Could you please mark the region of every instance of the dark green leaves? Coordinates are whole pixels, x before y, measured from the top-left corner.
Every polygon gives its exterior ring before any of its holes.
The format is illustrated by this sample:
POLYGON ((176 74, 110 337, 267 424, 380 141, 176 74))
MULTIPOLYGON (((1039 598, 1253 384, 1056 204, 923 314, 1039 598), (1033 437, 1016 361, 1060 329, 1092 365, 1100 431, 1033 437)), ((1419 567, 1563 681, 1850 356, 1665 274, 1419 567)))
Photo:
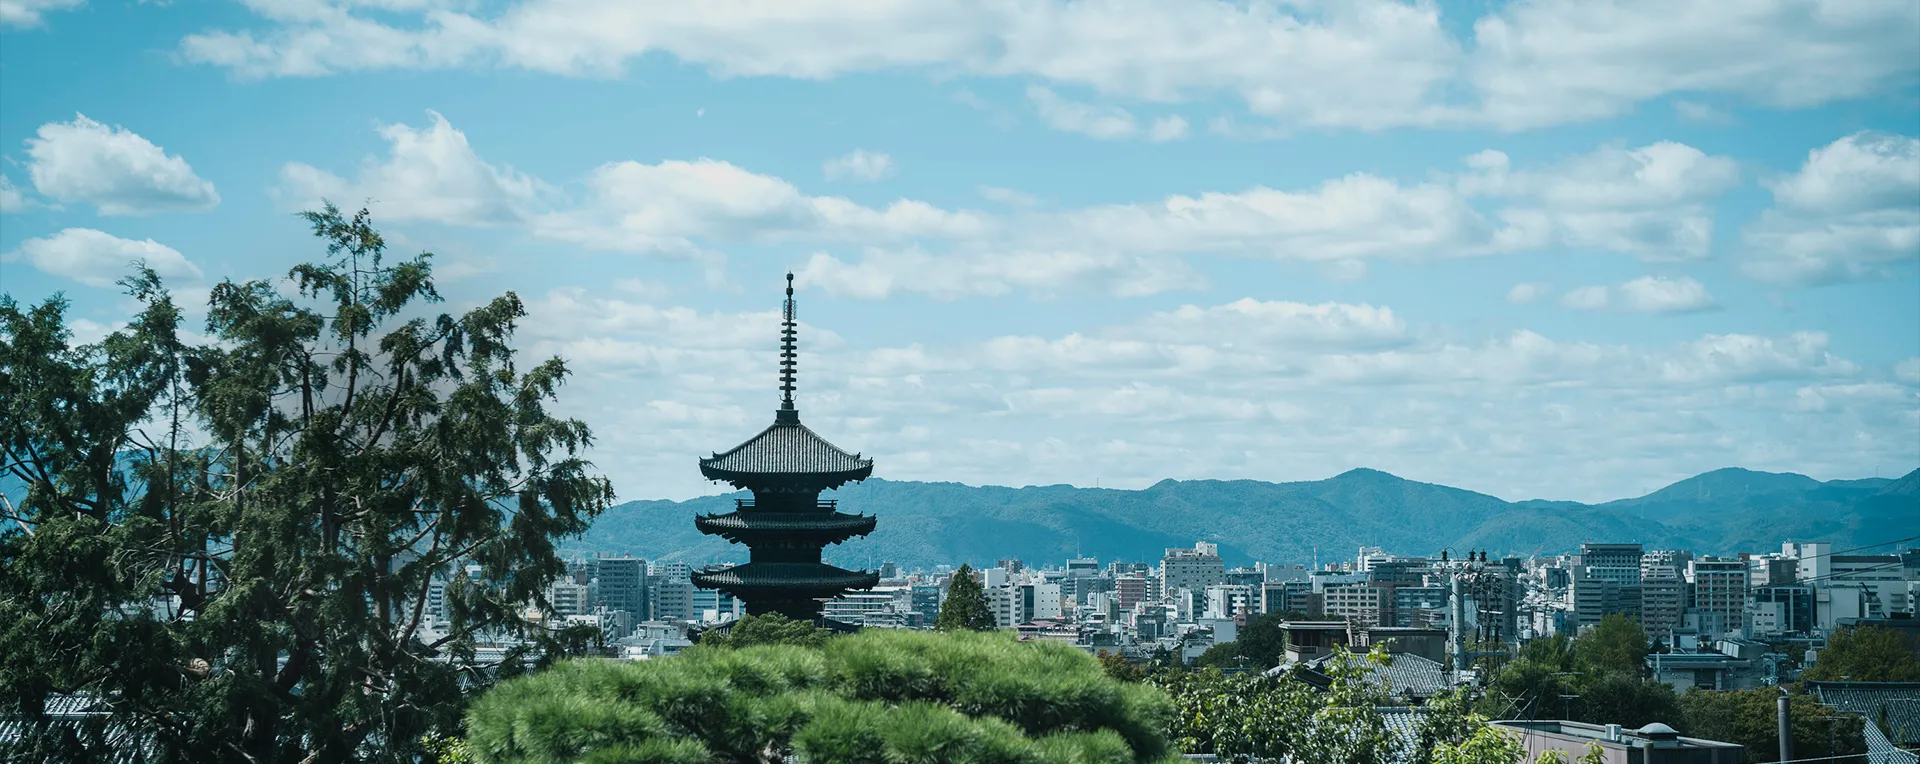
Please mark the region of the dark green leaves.
POLYGON ((421 741, 457 732, 464 688, 586 648, 591 636, 526 620, 522 612, 562 570, 553 544, 581 532, 612 499, 611 487, 582 458, 592 438, 586 424, 549 413, 568 372, 558 358, 519 368, 511 339, 525 307, 509 292, 459 316, 423 312, 437 301, 428 254, 392 264, 365 210, 349 218, 330 206, 303 216, 325 244, 328 260, 291 269, 291 296, 269 281, 221 282, 209 294, 206 347, 179 340, 180 316, 152 271, 139 270, 122 284, 145 306, 129 325, 93 346, 71 347, 60 297, 28 310, 0 297, 0 468, 27 486, 26 495, 0 528, 0 551, 8 562, 0 580, 0 713, 33 713, 47 696, 77 695, 104 700, 115 728, 139 730, 165 757, 191 761, 412 760, 421 741), (449 618, 425 613, 428 587, 446 580, 449 618), (503 666, 480 660, 477 644, 515 641, 503 666))

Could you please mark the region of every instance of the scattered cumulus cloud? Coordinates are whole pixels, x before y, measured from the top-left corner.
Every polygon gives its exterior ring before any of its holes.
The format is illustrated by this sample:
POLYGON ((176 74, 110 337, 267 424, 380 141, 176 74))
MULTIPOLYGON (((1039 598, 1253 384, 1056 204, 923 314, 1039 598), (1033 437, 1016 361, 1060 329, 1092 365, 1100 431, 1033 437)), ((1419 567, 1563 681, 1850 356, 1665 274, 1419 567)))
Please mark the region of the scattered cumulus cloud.
POLYGON ((1533 303, 1550 291, 1552 285, 1541 282, 1522 282, 1514 285, 1507 293, 1506 298, 1509 303, 1520 305, 1533 303))
POLYGON ((1909 385, 1920 386, 1920 357, 1910 357, 1901 361, 1894 366, 1894 379, 1909 385))
POLYGON ((1033 207, 1040 204, 1040 199, 1033 195, 1010 188, 983 185, 976 188, 976 192, 984 199, 1000 204, 1017 207, 1033 207))
POLYGON ((19 187, 15 186, 10 178, 4 174, 0 174, 0 214, 18 212, 26 210, 36 206, 35 202, 25 196, 19 187))
POLYGON ((46 122, 26 144, 28 172, 38 194, 63 202, 93 204, 102 215, 139 215, 166 212, 206 211, 215 208, 221 200, 212 183, 197 176, 183 157, 166 154, 163 149, 130 130, 97 122, 78 114, 72 122, 46 122))
POLYGON ((1571 290, 1562 296, 1561 304, 1571 309, 1587 311, 1605 309, 1610 303, 1609 289, 1605 286, 1583 286, 1571 290))
POLYGON ((1681 99, 1673 103, 1676 115, 1683 121, 1702 125, 1727 126, 1738 124, 1738 119, 1728 112, 1711 105, 1698 102, 1681 99))
MULTIPOLYGON (((1824 332, 1706 334, 1679 342, 1638 345, 1569 340, 1522 329, 1467 343, 1445 327, 1418 326, 1388 306, 1246 298, 1185 305, 1051 335, 1015 334, 902 345, 855 345, 815 326, 803 326, 800 405, 810 423, 846 446, 876 456, 891 477, 1005 484, 1076 482, 1140 487, 1165 477, 1297 479, 1325 477, 1359 464, 1450 475, 1449 481, 1511 496, 1617 498, 1617 486, 1676 458, 1763 464, 1776 469, 1818 460, 1824 444, 1846 441, 1860 452, 1910 459, 1914 399, 1834 354, 1824 332), (1793 433, 1789 438, 1725 438, 1735 433, 1793 433), (1580 465, 1545 478, 1541 465, 1580 465)), ((773 310, 730 313, 676 307, 631 293, 562 290, 530 303, 545 348, 564 353, 580 372, 568 405, 621 420, 601 426, 606 465, 648 478, 628 490, 645 496, 703 491, 684 457, 735 442, 763 424, 775 403, 777 316, 773 310)), ((1908 371, 1906 385, 1920 385, 1920 371, 1908 371)))
POLYGON ((845 179, 868 181, 877 181, 892 175, 896 167, 892 157, 883 153, 869 152, 863 149, 857 149, 850 153, 827 161, 823 167, 825 178, 830 181, 845 179))
POLYGON ((1718 305, 1702 283, 1688 277, 1673 278, 1646 276, 1615 285, 1584 286, 1568 291, 1562 298, 1562 305, 1577 310, 1593 311, 1611 307, 1634 313, 1661 314, 1695 312, 1714 309, 1718 305))
POLYGON ((164 278, 198 281, 204 277, 202 271, 179 252, 151 239, 139 240, 122 239, 98 230, 83 228, 66 228, 50 236, 25 239, 9 258, 23 260, 42 272, 65 277, 92 287, 110 287, 127 275, 135 263, 143 263, 164 278))
POLYGON ((1180 259, 1107 252, 985 249, 936 254, 917 249, 896 250, 868 248, 858 260, 849 262, 827 253, 815 253, 797 273, 797 280, 803 285, 820 288, 830 295, 866 299, 885 299, 898 294, 919 294, 941 299, 1002 295, 1018 289, 1042 293, 1089 291, 1123 297, 1138 297, 1168 292, 1204 289, 1209 281, 1180 259))
POLYGON ((1067 99, 1056 94, 1052 89, 1039 85, 1032 85, 1027 88, 1027 96, 1043 123, 1054 130, 1079 134, 1098 139, 1113 140, 1135 137, 1139 132, 1139 126, 1131 113, 1119 107, 1090 104, 1067 99))
POLYGON ((41 26, 44 22, 44 13, 76 8, 83 4, 84 0, 0 0, 0 27, 13 27, 19 29, 27 29, 41 26))
POLYGON ((1505 198, 1512 204, 1500 213, 1507 222, 1538 243, 1556 242, 1576 248, 1596 248, 1626 253, 1647 261, 1697 260, 1709 255, 1712 243, 1712 201, 1739 183, 1739 166, 1733 158, 1709 155, 1686 144, 1664 141, 1637 148, 1607 147, 1565 159, 1554 166, 1529 170, 1513 170, 1505 153, 1487 150, 1467 158, 1468 172, 1457 181, 1464 195, 1505 198))
POLYGON ((1615 289, 1620 296, 1623 307, 1634 312, 1649 313, 1671 313, 1692 312, 1710 309, 1717 305, 1702 283, 1687 277, 1669 278, 1646 276, 1620 284, 1615 289))
MULTIPOLYGON (((1914 81, 1913 39, 1920 35, 1920 6, 1898 0, 1827 5, 1801 0, 1729 4, 1712 0, 1626 0, 1609 4, 1556 0, 1505 5, 1473 19, 1467 35, 1450 33, 1436 4, 1380 0, 1335 4, 1244 4, 1213 0, 1173 0, 1145 5, 1044 1, 987 9, 957 0, 936 0, 899 7, 882 4, 825 4, 801 7, 761 0, 710 12, 606 0, 519 0, 490 13, 422 5, 375 15, 344 5, 253 4, 261 24, 189 34, 179 46, 186 60, 228 69, 240 77, 322 76, 350 71, 504 66, 569 76, 617 76, 643 55, 664 53, 723 77, 772 76, 817 80, 862 72, 904 70, 1021 78, 1144 102, 1179 103, 1223 96, 1235 98, 1249 114, 1280 125, 1373 129, 1409 126, 1481 126, 1517 130, 1618 116, 1644 102, 1676 94, 1712 94, 1766 106, 1802 108, 1887 91, 1914 81)), ((1083 130, 1116 138, 1129 121, 1101 106, 1073 118, 1083 130)))
POLYGON ((1748 256, 1741 264, 1746 274, 1765 281, 1806 284, 1878 278, 1920 260, 1920 138, 1862 131, 1813 150, 1797 172, 1767 183, 1775 204, 1742 232, 1748 256))
POLYGON ((615 251, 654 252, 687 255, 702 251, 699 240, 730 242, 829 241, 881 242, 910 240, 919 237, 949 238, 975 236, 991 226, 988 220, 972 212, 943 210, 924 202, 903 199, 877 209, 839 197, 807 195, 786 180, 745 170, 728 162, 702 158, 695 161, 668 160, 653 164, 625 161, 602 165, 587 176, 588 199, 580 207, 541 215, 532 222, 536 233, 615 251))
POLYGON ((523 222, 537 209, 546 186, 532 177, 483 161, 463 134, 438 113, 429 111, 430 125, 418 129, 404 124, 381 125, 378 132, 388 143, 387 157, 364 159, 354 181, 298 161, 282 166, 277 194, 283 204, 295 209, 315 209, 323 199, 349 208, 368 203, 382 219, 394 221, 424 221, 475 226, 496 226, 523 222))
POLYGON ((1188 129, 1188 124, 1185 119, 1177 115, 1169 115, 1155 120, 1147 130, 1148 138, 1155 142, 1163 142, 1177 140, 1186 136, 1188 129))

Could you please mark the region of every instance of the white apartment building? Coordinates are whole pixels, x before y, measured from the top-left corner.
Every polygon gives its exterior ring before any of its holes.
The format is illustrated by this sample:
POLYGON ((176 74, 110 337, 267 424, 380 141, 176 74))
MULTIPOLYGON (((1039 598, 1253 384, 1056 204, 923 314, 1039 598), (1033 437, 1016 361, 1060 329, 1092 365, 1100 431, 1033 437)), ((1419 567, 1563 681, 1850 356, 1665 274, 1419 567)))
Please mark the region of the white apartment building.
POLYGON ((1181 588, 1202 593, 1207 586, 1223 583, 1225 576, 1224 564, 1218 553, 1216 543, 1198 542, 1193 549, 1167 548, 1161 562, 1161 590, 1164 596, 1170 596, 1181 588))

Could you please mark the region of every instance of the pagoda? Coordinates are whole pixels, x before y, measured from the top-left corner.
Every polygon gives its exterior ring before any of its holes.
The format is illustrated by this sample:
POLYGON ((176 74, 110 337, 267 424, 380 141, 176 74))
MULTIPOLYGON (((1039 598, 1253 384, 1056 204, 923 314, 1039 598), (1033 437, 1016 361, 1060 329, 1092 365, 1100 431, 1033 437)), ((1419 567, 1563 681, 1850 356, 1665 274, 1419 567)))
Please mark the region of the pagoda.
POLYGON ((873 460, 842 451, 801 423, 794 402, 797 333, 792 278, 789 272, 783 315, 780 387, 783 398, 772 425, 741 445, 699 461, 703 476, 752 492, 752 498, 737 499, 735 512, 697 515, 694 522, 699 531, 749 546, 751 557, 745 564, 700 570, 691 577, 697 587, 721 590, 743 601, 749 614, 779 613, 793 619, 819 621, 824 600, 854 589, 870 589, 879 583, 877 573, 845 570, 821 562, 822 547, 872 532, 876 523, 874 516, 838 512, 835 501, 819 499, 820 493, 871 476, 873 460))

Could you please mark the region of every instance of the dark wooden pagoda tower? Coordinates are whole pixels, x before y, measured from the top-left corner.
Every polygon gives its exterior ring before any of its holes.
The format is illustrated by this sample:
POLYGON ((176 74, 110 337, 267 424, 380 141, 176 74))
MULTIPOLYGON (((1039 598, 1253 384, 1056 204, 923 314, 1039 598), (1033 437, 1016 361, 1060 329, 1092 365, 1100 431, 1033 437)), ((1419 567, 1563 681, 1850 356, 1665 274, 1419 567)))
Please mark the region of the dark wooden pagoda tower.
POLYGON ((791 272, 788 274, 782 335, 781 380, 782 401, 771 426, 735 448, 700 460, 702 475, 752 492, 752 499, 739 499, 733 512, 695 517, 698 530, 749 546, 751 557, 747 564, 701 570, 691 577, 696 586, 723 591, 741 600, 750 614, 779 613, 796 620, 820 620, 823 600, 853 589, 870 589, 879 583, 877 573, 847 570, 821 563, 822 547, 869 533, 875 528, 875 517, 837 512, 836 501, 819 499, 819 493, 871 476, 872 460, 842 451, 801 423, 794 402, 797 333, 791 272))

